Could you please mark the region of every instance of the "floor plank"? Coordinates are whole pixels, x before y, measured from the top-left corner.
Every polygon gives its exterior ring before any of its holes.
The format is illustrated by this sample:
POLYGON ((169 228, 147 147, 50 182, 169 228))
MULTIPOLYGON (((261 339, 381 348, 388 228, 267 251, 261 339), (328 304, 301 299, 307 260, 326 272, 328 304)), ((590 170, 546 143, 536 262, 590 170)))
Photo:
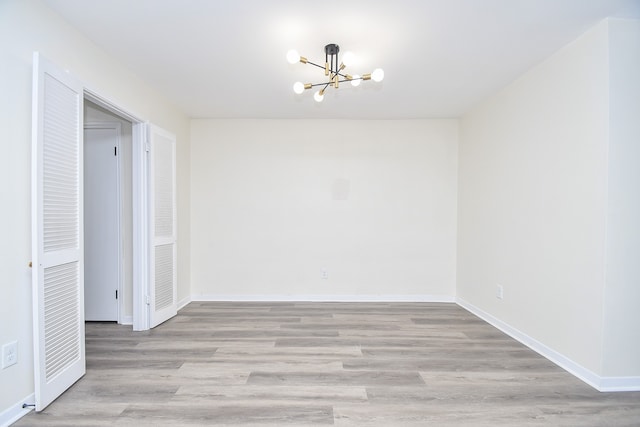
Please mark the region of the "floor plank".
POLYGON ((41 413, 30 413, 17 422, 16 426, 191 426, 200 425, 258 427, 289 426, 304 427, 332 425, 345 427, 358 426, 410 427, 425 426, 640 426, 640 393, 600 393, 459 306, 445 303, 421 303, 193 302, 181 310, 177 316, 149 332, 132 332, 131 327, 105 323, 86 323, 87 374, 41 413))

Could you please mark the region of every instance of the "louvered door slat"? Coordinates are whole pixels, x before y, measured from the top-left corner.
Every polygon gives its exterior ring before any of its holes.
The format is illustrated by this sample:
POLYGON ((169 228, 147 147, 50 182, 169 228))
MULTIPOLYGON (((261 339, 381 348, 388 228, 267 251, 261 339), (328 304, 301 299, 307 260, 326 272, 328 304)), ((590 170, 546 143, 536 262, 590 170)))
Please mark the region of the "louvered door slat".
POLYGON ((155 311, 161 310, 173 304, 173 246, 172 244, 170 245, 161 245, 156 247, 155 258, 155 311))

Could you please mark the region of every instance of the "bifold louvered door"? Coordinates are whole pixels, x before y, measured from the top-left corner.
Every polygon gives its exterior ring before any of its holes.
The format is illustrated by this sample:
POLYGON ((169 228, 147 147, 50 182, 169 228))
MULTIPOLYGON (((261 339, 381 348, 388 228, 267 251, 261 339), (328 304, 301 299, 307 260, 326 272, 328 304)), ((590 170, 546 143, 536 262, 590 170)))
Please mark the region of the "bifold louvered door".
POLYGON ((83 88, 80 83, 39 56, 34 54, 32 177, 32 235, 33 269, 35 396, 36 410, 40 411, 85 374, 83 271, 83 191, 82 186, 83 88))
POLYGON ((177 285, 176 214, 176 141, 175 136, 153 125, 149 125, 148 131, 150 152, 149 160, 149 192, 150 234, 151 238, 150 247, 150 328, 154 327, 177 314, 177 285))

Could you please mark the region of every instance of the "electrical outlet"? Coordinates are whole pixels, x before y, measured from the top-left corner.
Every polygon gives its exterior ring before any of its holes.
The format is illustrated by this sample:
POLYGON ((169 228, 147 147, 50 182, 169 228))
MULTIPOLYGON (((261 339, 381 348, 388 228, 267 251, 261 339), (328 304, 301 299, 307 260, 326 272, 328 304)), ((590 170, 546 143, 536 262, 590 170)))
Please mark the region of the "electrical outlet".
POLYGON ((329 278, 327 269, 323 268, 322 270, 321 268, 321 279, 325 279, 325 280, 329 278))
POLYGON ((13 341, 2 346, 2 369, 6 368, 17 363, 17 356, 18 358, 17 349, 17 341, 13 341))
POLYGON ((503 299, 503 286, 501 285, 497 285, 496 292, 496 297, 501 300, 503 299))

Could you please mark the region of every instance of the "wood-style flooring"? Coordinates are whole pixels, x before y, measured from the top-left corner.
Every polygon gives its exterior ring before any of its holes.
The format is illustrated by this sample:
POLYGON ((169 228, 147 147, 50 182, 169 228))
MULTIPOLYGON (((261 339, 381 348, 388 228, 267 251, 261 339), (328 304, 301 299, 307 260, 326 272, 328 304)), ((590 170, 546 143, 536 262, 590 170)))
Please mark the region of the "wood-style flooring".
POLYGON ((130 326, 95 323, 86 324, 87 374, 41 413, 30 413, 17 422, 16 426, 195 426, 385 426, 640 426, 640 393, 600 393, 455 304, 431 303, 228 303, 194 302, 182 309, 176 317, 148 332, 132 332, 130 326))

